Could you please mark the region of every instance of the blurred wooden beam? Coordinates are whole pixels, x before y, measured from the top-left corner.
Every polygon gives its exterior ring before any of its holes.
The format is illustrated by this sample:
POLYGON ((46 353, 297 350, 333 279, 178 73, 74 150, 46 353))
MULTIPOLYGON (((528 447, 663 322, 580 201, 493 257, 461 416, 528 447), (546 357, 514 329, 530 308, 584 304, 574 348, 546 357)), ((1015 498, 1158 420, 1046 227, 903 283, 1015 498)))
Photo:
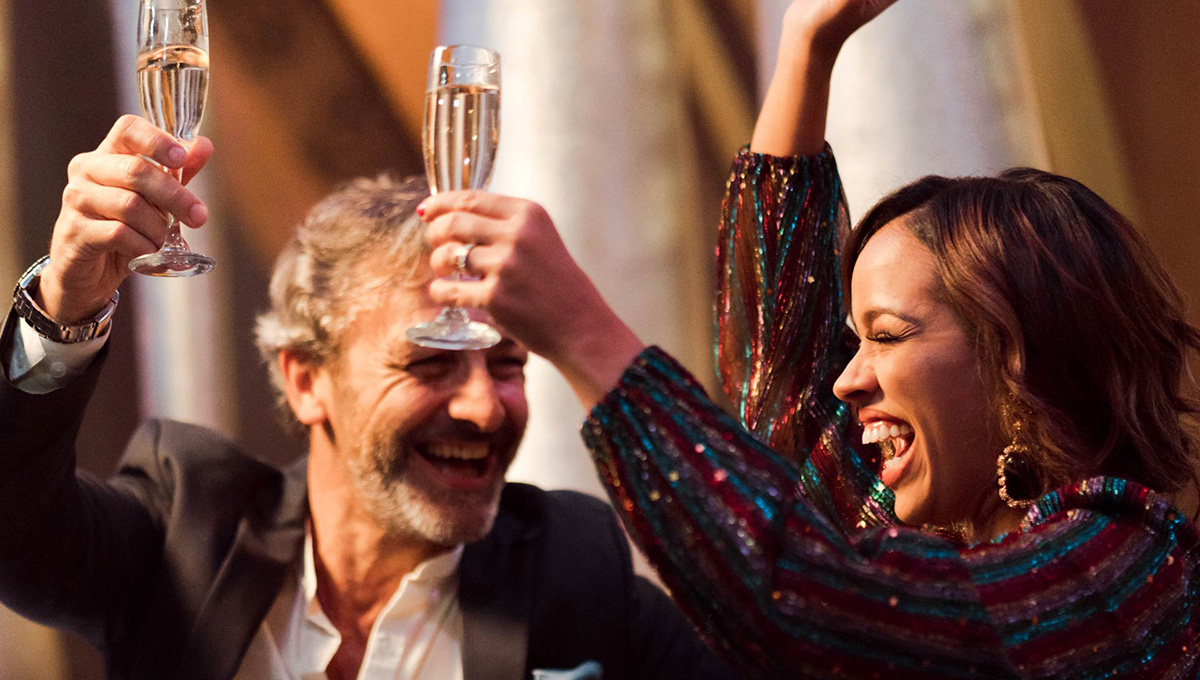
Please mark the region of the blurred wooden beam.
POLYGON ((330 7, 338 17, 398 115, 409 137, 417 141, 421 138, 427 65, 431 51, 437 44, 440 3, 436 0, 405 0, 402 13, 398 12, 396 0, 327 0, 330 7))
MULTIPOLYGON (((688 236, 696 245, 696 252, 713 253, 716 245, 716 219, 730 162, 735 152, 749 141, 758 100, 757 85, 757 0, 671 0, 663 6, 669 14, 675 65, 682 80, 683 97, 691 144, 691 166, 695 168, 698 185, 696 220, 690 227, 688 236)), ((712 259, 708 256, 687 260, 678 266, 684 290, 714 290, 712 259)), ((687 309, 689 325, 711 333, 711 303, 703 296, 694 297, 695 304, 687 309)), ((723 398, 709 361, 694 364, 711 393, 723 398)), ((702 344, 711 347, 711 339, 702 344)))
POLYGON ((671 6, 675 35, 673 39, 678 46, 690 105, 690 114, 699 151, 704 158, 720 166, 717 175, 723 184, 729 159, 738 148, 749 141, 757 106, 757 56, 755 3, 750 0, 673 0, 671 6))
MULTIPOLYGON (((14 164, 13 113, 11 104, 14 100, 11 69, 12 49, 9 33, 11 24, 8 2, 0 2, 0 281, 6 282, 15 281, 20 272, 17 232, 14 164)), ((11 305, 7 297, 0 305, 0 312, 6 314, 11 305)))
POLYGON ((1021 42, 1034 91, 1036 114, 1041 125, 1050 170, 1078 179, 1136 221, 1137 210, 1123 155, 1122 145, 1114 121, 1108 92, 1101 78, 1099 63, 1084 22, 1085 9, 1074 2, 1046 3, 1039 0, 1017 0, 1014 4, 1021 42))
MULTIPOLYGON (((260 266, 266 268, 303 213, 334 185, 349 178, 391 170, 405 175, 422 171, 419 141, 387 93, 400 87, 385 88, 358 41, 332 8, 321 0, 212 0, 210 7, 212 63, 212 131, 219 151, 210 180, 226 187, 222 192, 242 235, 260 266)), ((392 13, 391 25, 402 25, 406 18, 392 13)), ((417 68, 424 74, 424 58, 417 68)))
MULTIPOLYGON (((1200 323, 1200 232, 1197 228, 1196 208, 1200 203, 1200 137, 1194 132, 1200 128, 1200 55, 1200 3, 1130 3, 1117 0, 1090 0, 1080 4, 1081 18, 1089 35, 1102 81, 1108 93, 1115 128, 1121 140, 1128 178, 1138 207, 1138 227, 1146 234, 1188 301, 1192 323, 1200 323)), ((1192 365, 1200 371, 1200 359, 1192 365)))

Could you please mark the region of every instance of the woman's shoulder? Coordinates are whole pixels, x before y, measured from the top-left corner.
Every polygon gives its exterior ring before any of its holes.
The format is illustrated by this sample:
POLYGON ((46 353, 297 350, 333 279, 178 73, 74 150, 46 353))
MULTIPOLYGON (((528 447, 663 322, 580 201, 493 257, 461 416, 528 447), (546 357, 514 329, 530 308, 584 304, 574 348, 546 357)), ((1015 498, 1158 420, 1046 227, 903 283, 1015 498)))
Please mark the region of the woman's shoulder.
POLYGON ((1020 530, 972 548, 964 554, 978 597, 993 619, 1010 659, 1021 669, 1043 677, 1065 677, 1064 659, 1072 658, 1070 677, 1102 677, 1112 672, 1133 673, 1153 664, 1153 677, 1174 677, 1170 671, 1191 667, 1198 633, 1193 625, 1198 607, 1195 597, 1181 596, 1191 589, 1198 570, 1198 532, 1190 517, 1174 506, 1167 497, 1140 485, 1120 478, 1098 477, 1060 488, 1040 498, 1029 510, 1020 530), (1106 649, 1105 654, 1084 653, 1084 649, 1106 649))
POLYGON ((1058 523, 1070 521, 1083 515, 1096 516, 1109 520, 1140 525, 1158 534, 1172 537, 1191 545, 1200 544, 1200 533, 1190 517, 1175 506, 1168 496, 1154 491, 1138 483, 1115 477, 1095 477, 1056 489, 1037 500, 1030 508, 1021 525, 1021 531, 1036 531, 1058 523))
POLYGON ((995 573, 997 579, 1014 569, 1035 571, 1053 566, 1087 571, 1094 575, 1097 569, 1112 569, 1121 572, 1132 563, 1140 563, 1152 571, 1163 566, 1176 566, 1190 572, 1200 567, 1200 531, 1189 516, 1176 507, 1167 496, 1135 482, 1113 477, 1096 477, 1058 488, 1040 498, 1031 506, 1017 531, 998 537, 992 542, 971 546, 964 555, 973 568, 995 573), (1175 565, 1179 559, 1189 563, 1175 565))

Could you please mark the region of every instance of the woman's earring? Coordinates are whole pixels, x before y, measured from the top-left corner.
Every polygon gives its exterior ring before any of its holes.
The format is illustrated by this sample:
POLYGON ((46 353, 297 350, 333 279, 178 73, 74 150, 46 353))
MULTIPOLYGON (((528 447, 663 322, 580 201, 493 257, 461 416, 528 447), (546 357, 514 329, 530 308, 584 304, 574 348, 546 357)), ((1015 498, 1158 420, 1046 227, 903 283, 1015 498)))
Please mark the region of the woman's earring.
POLYGON ((1008 476, 1019 464, 1027 466, 1030 449, 1023 441, 1022 421, 1018 418, 1014 420, 1013 427, 1014 434, 1012 442, 1004 448, 997 460, 997 480, 999 488, 999 497, 1012 509, 1025 509, 1032 505, 1034 500, 1021 500, 1015 499, 1010 495, 1008 487, 1008 476))

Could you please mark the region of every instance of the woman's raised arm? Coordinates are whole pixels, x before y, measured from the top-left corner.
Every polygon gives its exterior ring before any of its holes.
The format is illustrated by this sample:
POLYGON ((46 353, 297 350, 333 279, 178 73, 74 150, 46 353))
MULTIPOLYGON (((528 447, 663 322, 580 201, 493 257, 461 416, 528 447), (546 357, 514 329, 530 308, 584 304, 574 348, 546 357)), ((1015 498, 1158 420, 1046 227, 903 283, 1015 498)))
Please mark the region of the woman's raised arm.
POLYGON ((832 395, 832 381, 851 355, 842 335, 846 332, 840 277, 839 243, 850 225, 835 161, 823 142, 832 66, 847 36, 892 4, 892 0, 795 0, 785 15, 776 70, 750 145, 734 162, 718 235, 716 324, 718 370, 724 388, 743 424, 771 446, 796 459, 805 459, 813 442, 826 430, 844 431, 844 406, 832 395))
POLYGON ((896 0, 795 0, 786 11, 776 66, 750 145, 750 151, 778 156, 813 155, 820 153, 824 147, 830 80, 834 63, 845 40, 855 31, 893 4, 896 0))

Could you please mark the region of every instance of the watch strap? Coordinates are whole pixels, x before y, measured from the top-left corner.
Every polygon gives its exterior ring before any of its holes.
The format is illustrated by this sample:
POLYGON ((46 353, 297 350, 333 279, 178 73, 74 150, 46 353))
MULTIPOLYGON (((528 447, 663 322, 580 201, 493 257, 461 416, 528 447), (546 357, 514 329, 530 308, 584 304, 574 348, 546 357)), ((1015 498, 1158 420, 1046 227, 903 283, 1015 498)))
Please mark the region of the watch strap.
POLYGON ((76 324, 62 324, 52 319, 35 301, 33 296, 40 281, 41 273, 49 263, 49 255, 41 258, 27 269, 20 278, 14 291, 13 302, 13 311, 24 320, 41 336, 53 342, 71 344, 87 341, 106 333, 111 326, 113 314, 119 300, 119 292, 115 291, 109 302, 90 320, 76 324))

